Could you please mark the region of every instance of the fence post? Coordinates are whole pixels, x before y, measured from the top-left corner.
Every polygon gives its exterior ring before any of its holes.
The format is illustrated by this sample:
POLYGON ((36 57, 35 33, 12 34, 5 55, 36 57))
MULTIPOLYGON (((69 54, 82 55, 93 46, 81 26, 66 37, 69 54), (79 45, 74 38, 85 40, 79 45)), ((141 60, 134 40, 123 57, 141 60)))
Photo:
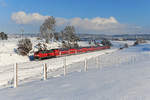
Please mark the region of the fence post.
POLYGON ((47 80, 47 64, 45 62, 44 67, 44 80, 47 80))
POLYGON ((136 56, 134 56, 134 64, 136 61, 136 56))
POLYGON ((18 87, 18 64, 16 62, 14 65, 14 88, 18 87))
POLYGON ((84 64, 84 70, 87 71, 87 59, 85 57, 84 64))
POLYGON ((133 56, 133 63, 135 63, 136 56, 133 56))
POLYGON ((130 63, 130 59, 128 55, 127 60, 128 58, 128 64, 127 62, 128 66, 130 63))
POLYGON ((96 57, 96 63, 98 69, 99 67, 99 56, 96 57))
POLYGON ((64 76, 66 76, 66 55, 64 58, 64 62, 63 60, 64 64, 63 66, 64 70, 64 76))
POLYGON ((131 56, 131 64, 133 64, 133 56, 131 56))
POLYGON ((100 55, 99 57, 100 63, 99 64, 99 68, 102 69, 102 64, 103 62, 100 55))

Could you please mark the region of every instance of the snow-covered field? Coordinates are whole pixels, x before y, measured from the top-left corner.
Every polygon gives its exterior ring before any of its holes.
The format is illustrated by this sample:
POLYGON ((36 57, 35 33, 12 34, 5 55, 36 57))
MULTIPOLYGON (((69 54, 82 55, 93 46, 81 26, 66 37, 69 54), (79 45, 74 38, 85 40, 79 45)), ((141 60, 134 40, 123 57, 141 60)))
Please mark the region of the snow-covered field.
MULTIPOLYGON (((150 81, 150 66, 149 68, 150 62, 149 63, 150 55, 150 45, 148 42, 147 44, 143 44, 135 47, 131 47, 126 49, 103 55, 100 55, 99 66, 97 66, 94 62, 95 60, 91 58, 89 60, 88 66, 89 68, 87 72, 82 71, 74 72, 70 73, 65 76, 60 75, 60 77, 50 78, 46 81, 36 80, 24 84, 20 84, 18 88, 9 88, 1 89, 0 92, 0 98, 3 100, 149 100, 150 98, 150 85, 149 87, 150 81)), ((96 56, 98 54, 99 54, 104 51, 100 51, 96 52, 83 54, 81 55, 87 55, 87 56, 92 54, 96 56)), ((72 58, 78 58, 83 56, 79 55, 73 55, 74 57, 72 58)), ((82 64, 78 63, 76 63, 76 67, 82 67, 82 64)), ((72 56, 68 56, 69 61, 70 60, 72 56)), ((57 59, 62 59, 60 58, 55 58, 55 59, 57 63, 57 59)), ((74 70, 73 68, 70 69, 74 70)), ((48 59, 47 62, 49 61, 48 59)))
MULTIPOLYGON (((58 57, 60 58, 46 59, 48 60, 39 61, 35 61, 23 63, 18 63, 18 71, 19 79, 20 81, 24 81, 28 80, 27 81, 30 79, 30 80, 34 80, 30 78, 40 78, 41 78, 43 73, 43 64, 45 64, 46 63, 48 67, 48 70, 50 74, 54 73, 55 75, 49 75, 52 76, 56 76, 63 73, 62 72, 64 70, 60 69, 63 68, 64 60, 65 57, 58 57), (62 71, 60 72, 59 72, 56 74, 57 69, 58 70, 62 71)), ((90 58, 102 55, 106 53, 111 53, 116 51, 118 49, 111 49, 107 50, 99 51, 95 52, 91 52, 78 55, 67 56, 66 59, 66 64, 69 65, 73 64, 74 65, 76 63, 83 62, 86 57, 86 59, 90 59, 90 58)), ((13 64, 11 65, 1 66, 0 77, 0 85, 12 85, 13 81, 13 64)))
MULTIPOLYGON (((149 100, 150 98, 149 94, 150 90, 150 66, 149 68, 150 62, 149 63, 150 55, 150 43, 142 44, 137 46, 126 48, 122 50, 117 49, 126 43, 132 45, 134 41, 112 41, 114 46, 110 49, 101 51, 92 52, 76 55, 71 55, 71 56, 49 59, 41 61, 29 61, 28 57, 23 57, 16 54, 14 48, 18 47, 16 46, 18 40, 8 40, 10 41, 1 42, 0 56, 5 58, 6 62, 5 63, 1 57, 1 61, 3 61, 4 65, 0 64, 0 98, 3 100, 149 100), (18 62, 18 70, 19 88, 11 88, 13 85, 13 63, 18 62), (48 80, 43 81, 43 66, 46 63, 48 67, 48 80), (67 65, 66 70, 67 74, 65 77, 63 74, 63 66, 65 57, 67 65), (87 64, 88 70, 86 73, 84 70, 84 60, 87 59, 87 64), (2 55, 6 53, 8 55, 2 55), (16 57, 16 59, 13 58, 16 57)), ((89 45, 86 43, 81 41, 80 45, 89 45)), ((54 47, 57 44, 53 44, 54 47)))
MULTIPOLYGON (((20 84, 26 82, 26 81, 30 81, 36 79, 41 79, 43 75, 43 64, 47 63, 49 73, 50 75, 49 74, 50 78, 52 75, 53 77, 58 76, 63 73, 63 68, 62 70, 64 63, 64 58, 66 57, 61 57, 57 58, 49 59, 41 61, 30 61, 28 57, 26 56, 21 56, 16 53, 15 50, 17 47, 17 45, 18 39, 9 39, 11 40, 4 41, 0 41, 1 43, 0 56, 0 86, 12 86, 13 82, 13 73, 14 69, 13 68, 15 63, 18 63, 18 68, 19 82, 20 84)), ((95 61, 95 58, 99 56, 107 53, 111 53, 117 51, 120 46, 124 44, 124 42, 113 41, 112 43, 115 46, 108 50, 99 51, 95 52, 91 52, 84 54, 68 56, 66 58, 67 62, 66 63, 68 66, 68 72, 72 72, 75 70, 80 70, 83 68, 81 67, 77 68, 77 66, 83 66, 85 58, 88 60, 88 63, 91 63, 95 61)), ((84 42, 83 41, 79 42, 80 47, 81 46, 87 46, 89 45, 88 42, 84 42)), ((61 45, 58 43, 54 43, 49 47, 55 48, 53 47, 58 47, 61 45)), ((102 60, 100 59, 102 63, 101 64, 105 63, 104 64, 103 66, 107 65, 108 59, 106 60, 102 59, 102 60), (103 60, 105 61, 102 61, 103 60)), ((33 48, 37 42, 36 38, 32 38, 33 48)), ((133 44, 133 40, 132 42, 128 41, 125 42, 129 44, 129 45, 133 44)), ((112 64, 116 61, 112 61, 112 62, 108 64, 112 64)), ((103 56, 106 58, 108 57, 103 56)), ((129 59, 128 57, 127 59, 129 59)), ((111 60, 110 58, 109 60, 111 60)))

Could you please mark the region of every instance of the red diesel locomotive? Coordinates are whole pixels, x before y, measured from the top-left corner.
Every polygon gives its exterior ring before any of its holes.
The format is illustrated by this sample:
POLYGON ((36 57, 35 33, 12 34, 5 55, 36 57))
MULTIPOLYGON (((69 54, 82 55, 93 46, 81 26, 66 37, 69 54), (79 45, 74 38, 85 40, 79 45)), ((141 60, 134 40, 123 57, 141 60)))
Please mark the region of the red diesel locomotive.
POLYGON ((45 50, 39 51, 34 53, 34 59, 41 59, 54 57, 66 55, 76 54, 80 53, 84 53, 89 51, 93 51, 100 50, 108 49, 111 47, 109 46, 95 46, 93 47, 83 47, 79 48, 65 49, 57 49, 45 50))

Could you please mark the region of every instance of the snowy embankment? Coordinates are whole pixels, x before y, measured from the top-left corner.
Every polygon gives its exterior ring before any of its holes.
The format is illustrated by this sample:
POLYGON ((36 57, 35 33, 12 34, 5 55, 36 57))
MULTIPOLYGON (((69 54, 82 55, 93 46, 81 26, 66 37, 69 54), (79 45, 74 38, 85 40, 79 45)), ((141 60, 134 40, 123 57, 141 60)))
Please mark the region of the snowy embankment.
POLYGON ((15 89, 9 88, 0 90, 0 98, 3 100, 61 100, 114 100, 149 100, 150 98, 150 85, 149 87, 150 81, 150 66, 149 68, 150 62, 149 63, 150 55, 150 44, 143 44, 145 45, 141 45, 134 47, 133 47, 116 52, 112 54, 104 55, 100 57, 103 61, 100 61, 100 66, 99 64, 100 69, 96 69, 96 65, 88 66, 91 67, 95 67, 95 69, 89 69, 88 72, 76 72, 68 74, 66 77, 60 77, 48 79, 47 81, 36 81, 29 83, 24 84, 15 89), (117 59, 119 63, 115 63, 113 62, 117 62, 117 59), (104 61, 106 62, 104 65, 104 61))

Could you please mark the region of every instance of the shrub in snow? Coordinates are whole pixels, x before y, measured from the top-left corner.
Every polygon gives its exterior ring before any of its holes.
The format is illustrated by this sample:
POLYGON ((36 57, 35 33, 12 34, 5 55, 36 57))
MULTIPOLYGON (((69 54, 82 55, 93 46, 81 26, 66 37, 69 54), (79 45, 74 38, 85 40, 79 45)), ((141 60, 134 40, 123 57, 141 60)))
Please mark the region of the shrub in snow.
POLYGON ((125 48, 128 48, 128 44, 126 42, 124 45, 119 48, 121 50, 125 48))
POLYGON ((38 40, 41 40, 41 38, 39 37, 35 38, 38 40))
POLYGON ((128 44, 126 42, 124 45, 124 48, 128 48, 128 44))
POLYGON ((18 41, 18 45, 17 52, 21 55, 26 56, 24 55, 29 55, 27 54, 31 51, 29 50, 32 50, 32 44, 30 39, 22 39, 18 41))
POLYGON ((138 45, 139 43, 140 42, 135 41, 133 45, 134 46, 138 45))
POLYGON ((146 41, 142 39, 137 39, 134 44, 134 46, 135 46, 142 43, 146 43, 146 41))
POLYGON ((87 42, 90 44, 91 44, 91 41, 87 42))
POLYGON ((48 50, 48 48, 46 44, 44 43, 38 43, 36 46, 38 50, 39 51, 44 50, 48 50))
POLYGON ((7 34, 6 34, 3 32, 1 32, 0 35, 0 39, 5 40, 9 39, 8 38, 7 34))
POLYGON ((64 41, 62 41, 62 48, 70 48, 70 44, 64 41))
POLYGON ((62 44, 62 48, 78 48, 79 47, 78 43, 74 43, 68 42, 70 43, 63 41, 62 44))
POLYGON ((76 48, 80 47, 79 46, 78 43, 75 43, 74 46, 76 48))
POLYGON ((101 43, 105 46, 112 46, 112 44, 109 40, 105 39, 103 39, 101 43))

